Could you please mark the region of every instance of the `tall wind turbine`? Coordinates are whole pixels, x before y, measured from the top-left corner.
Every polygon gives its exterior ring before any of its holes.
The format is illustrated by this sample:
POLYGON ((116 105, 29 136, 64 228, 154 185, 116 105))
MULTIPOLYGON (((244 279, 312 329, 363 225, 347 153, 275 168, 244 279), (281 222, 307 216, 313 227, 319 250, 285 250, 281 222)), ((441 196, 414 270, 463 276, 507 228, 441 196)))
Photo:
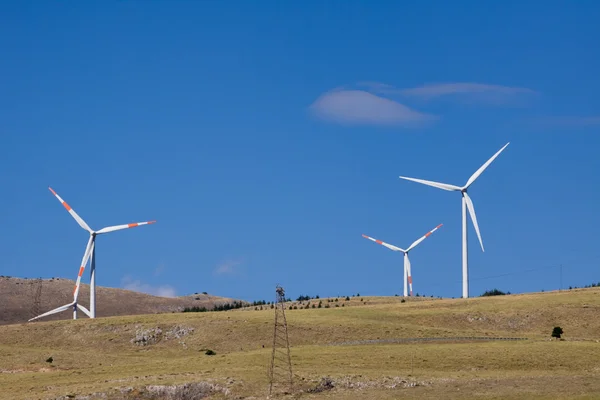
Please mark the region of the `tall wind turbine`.
POLYGON ((463 292, 462 298, 469 298, 468 277, 467 219, 466 210, 468 209, 483 252, 484 248, 472 200, 467 193, 468 189, 475 181, 503 150, 509 145, 509 142, 497 152, 471 176, 463 187, 419 179, 400 176, 401 179, 412 181, 445 190, 450 191, 457 191, 461 193, 462 199, 462 252, 463 292))
POLYGON ((406 297, 408 296, 407 281, 410 286, 410 296, 413 296, 412 281, 411 266, 410 261, 408 255, 409 251, 416 247, 420 243, 434 232, 444 224, 440 224, 420 238, 414 242, 405 250, 396 246, 389 244, 363 234, 362 236, 372 241, 382 245, 394 251, 398 251, 403 253, 404 257, 404 291, 403 296, 406 297))
POLYGON ((66 310, 73 306, 74 319, 77 319, 77 310, 78 308, 91 318, 96 318, 96 287, 95 264, 95 244, 96 236, 102 234, 134 227, 156 223, 152 221, 135 223, 106 227, 96 231, 92 230, 87 224, 51 187, 49 189, 82 228, 87 231, 90 235, 79 271, 78 276, 74 290, 74 298, 73 302, 50 311, 34 318, 30 319, 30 321, 49 315, 66 310), (77 303, 77 299, 79 291, 81 278, 88 261, 90 258, 90 308, 89 310, 77 303))

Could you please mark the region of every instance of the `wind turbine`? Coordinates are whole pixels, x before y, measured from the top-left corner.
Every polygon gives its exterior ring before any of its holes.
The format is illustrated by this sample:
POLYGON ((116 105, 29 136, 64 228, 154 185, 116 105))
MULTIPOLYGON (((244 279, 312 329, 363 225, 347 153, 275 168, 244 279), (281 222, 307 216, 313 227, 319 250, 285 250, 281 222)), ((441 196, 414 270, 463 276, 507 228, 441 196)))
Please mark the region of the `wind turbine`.
POLYGON ((444 224, 439 224, 439 225, 414 242, 405 250, 396 246, 383 242, 380 240, 367 236, 363 234, 362 236, 372 241, 382 245, 394 251, 398 251, 404 253, 404 291, 403 296, 406 297, 408 296, 407 285, 407 281, 410 286, 410 296, 413 296, 412 283, 411 264, 408 255, 409 251, 416 247, 420 243, 434 232, 444 224))
POLYGON ((468 266, 467 219, 466 210, 468 209, 483 252, 484 248, 472 200, 467 193, 468 189, 475 181, 503 150, 511 143, 509 142, 497 152, 471 176, 463 187, 419 179, 400 176, 400 178, 449 191, 460 191, 462 198, 462 257, 463 287, 463 298, 468 298, 469 294, 468 281, 468 266))
POLYGON ((156 221, 143 222, 112 226, 103 228, 97 231, 92 230, 82 218, 49 186, 49 189, 76 221, 84 230, 88 231, 90 235, 78 274, 78 276, 73 294, 74 298, 73 302, 57 308, 46 313, 40 315, 29 320, 30 321, 49 315, 67 310, 72 306, 73 308, 73 318, 77 319, 77 309, 81 310, 91 318, 96 318, 96 287, 95 264, 95 244, 96 236, 102 234, 134 227, 156 223, 156 221), (81 278, 90 257, 90 309, 88 310, 83 306, 77 303, 78 296, 81 278))

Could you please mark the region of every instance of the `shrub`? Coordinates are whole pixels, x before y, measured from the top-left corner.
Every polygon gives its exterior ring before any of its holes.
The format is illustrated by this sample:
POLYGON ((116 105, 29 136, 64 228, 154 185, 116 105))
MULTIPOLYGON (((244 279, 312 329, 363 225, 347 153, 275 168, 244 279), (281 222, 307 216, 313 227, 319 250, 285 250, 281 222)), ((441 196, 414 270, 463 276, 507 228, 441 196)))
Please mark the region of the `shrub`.
POLYGON ((346 296, 345 301, 350 301, 350 297, 346 296))
POLYGON ((555 327, 554 327, 552 332, 551 337, 554 337, 560 339, 562 334, 564 333, 562 328, 557 326, 555 327))
POLYGON ((205 291, 203 291, 202 294, 206 295, 209 294, 205 291))
POLYGON ((315 304, 312 304, 312 308, 316 308, 315 304))
POLYGON ((338 302, 338 298, 335 298, 335 302, 338 302))
POLYGON ((214 350, 207 349, 205 353, 205 355, 210 355, 208 356, 215 355, 216 355, 216 352, 212 351, 214 350))
POLYGON ((407 301, 403 298, 401 301, 401 303, 405 303, 407 301))
POLYGON ((53 358, 52 356, 48 358, 45 360, 47 363, 51 363, 53 362, 53 358))
POLYGON ((510 292, 507 292, 505 293, 497 289, 491 289, 493 290, 488 290, 484 292, 481 296, 482 297, 489 296, 493 296, 510 294, 510 292))

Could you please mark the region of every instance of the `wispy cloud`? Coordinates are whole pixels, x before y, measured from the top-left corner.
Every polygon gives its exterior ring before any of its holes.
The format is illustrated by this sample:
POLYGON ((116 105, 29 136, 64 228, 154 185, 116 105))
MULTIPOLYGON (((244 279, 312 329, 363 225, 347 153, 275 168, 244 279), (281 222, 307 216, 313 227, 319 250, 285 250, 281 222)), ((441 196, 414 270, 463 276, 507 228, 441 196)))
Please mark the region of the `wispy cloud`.
POLYGON ((154 276, 158 276, 161 275, 165 268, 166 267, 162 264, 161 264, 157 266, 154 271, 154 276))
POLYGON ((231 275, 236 273, 238 268, 236 268, 242 264, 242 262, 240 261, 228 260, 221 263, 214 269, 213 273, 216 275, 231 275))
POLYGON ((600 116, 549 116, 545 117, 541 117, 536 119, 538 125, 545 127, 576 128, 587 127, 600 126, 600 116))
POLYGON ((517 104, 529 99, 531 95, 537 94, 537 92, 529 88, 505 86, 501 85, 464 82, 428 84, 412 88, 398 88, 384 83, 374 82, 359 82, 359 86, 367 87, 371 91, 375 93, 390 95, 394 95, 423 100, 429 100, 446 96, 451 96, 462 102, 481 103, 485 103, 499 105, 517 104))
POLYGON ((161 285, 155 286, 145 283, 144 283, 139 280, 135 280, 128 276, 124 276, 121 281, 123 288, 129 290, 153 295, 163 297, 177 297, 176 291, 172 286, 166 285, 161 285))
POLYGON ((527 88, 503 86, 501 85, 474 83, 451 83, 429 84, 418 87, 399 90, 402 95, 417 96, 427 98, 431 98, 455 94, 483 94, 506 95, 531 94, 536 92, 527 88))
POLYGON ((343 90, 329 91, 320 96, 309 108, 310 112, 317 117, 322 119, 344 124, 375 125, 406 126, 416 126, 436 119, 435 116, 419 112, 393 100, 378 96, 363 90, 343 90))

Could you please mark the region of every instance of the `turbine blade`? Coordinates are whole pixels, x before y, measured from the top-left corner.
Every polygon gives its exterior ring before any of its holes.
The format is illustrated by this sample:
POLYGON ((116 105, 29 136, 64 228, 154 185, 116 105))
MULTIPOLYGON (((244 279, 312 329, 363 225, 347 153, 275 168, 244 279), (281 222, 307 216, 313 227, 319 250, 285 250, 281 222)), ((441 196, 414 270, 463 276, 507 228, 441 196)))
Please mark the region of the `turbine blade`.
POLYGON ((471 176, 464 187, 464 189, 468 188, 483 172, 494 160, 510 143, 511 142, 509 142, 497 152, 485 163, 471 176))
POLYGON ((466 203, 467 207, 470 215, 477 234, 482 250, 484 252, 484 248, 476 216, 473 203, 467 192, 463 192, 464 197, 465 195, 466 203))
POLYGON ((461 189, 460 187, 453 185, 442 183, 431 181, 420 179, 406 177, 400 176, 401 179, 407 180, 419 183, 430 186, 449 191, 460 191, 461 189))
POLYGON ((410 296, 412 297, 413 296, 412 279, 411 266, 408 254, 406 254, 404 258, 405 263, 405 267, 407 270, 407 276, 408 274, 407 280, 408 278, 410 296))
POLYGON ((423 236, 411 244, 409 248, 408 247, 407 252, 414 248, 429 236, 443 225, 444 224, 440 224, 437 226, 432 230, 428 232, 423 236))
POLYGON ((157 222, 153 220, 153 221, 142 222, 126 224, 108 227, 106 227, 96 232, 98 234, 102 234, 120 230, 131 228, 144 225, 153 224, 157 222))
POLYGON ((396 246, 386 243, 374 238, 367 236, 363 234, 362 236, 372 241, 382 245, 394 251, 397 251, 404 252, 406 251, 396 246))
POLYGON ((91 312, 86 308, 82 305, 78 303, 77 304, 77 308, 84 312, 89 318, 93 318, 91 316, 91 312))
POLYGON ((73 294, 75 303, 77 299, 80 288, 80 284, 82 276, 88 261, 90 257, 94 247, 94 241, 93 236, 90 235, 90 237, 84 253, 76 282, 73 294))
POLYGON ((76 302, 73 302, 59 307, 53 310, 47 312, 35 317, 28 320, 28 322, 36 320, 43 317, 65 311, 72 307, 75 303, 76 302))
POLYGON ((61 203, 82 228, 91 233, 93 232, 89 226, 87 224, 69 205, 50 187, 49 188, 49 189, 53 194, 61 203))

